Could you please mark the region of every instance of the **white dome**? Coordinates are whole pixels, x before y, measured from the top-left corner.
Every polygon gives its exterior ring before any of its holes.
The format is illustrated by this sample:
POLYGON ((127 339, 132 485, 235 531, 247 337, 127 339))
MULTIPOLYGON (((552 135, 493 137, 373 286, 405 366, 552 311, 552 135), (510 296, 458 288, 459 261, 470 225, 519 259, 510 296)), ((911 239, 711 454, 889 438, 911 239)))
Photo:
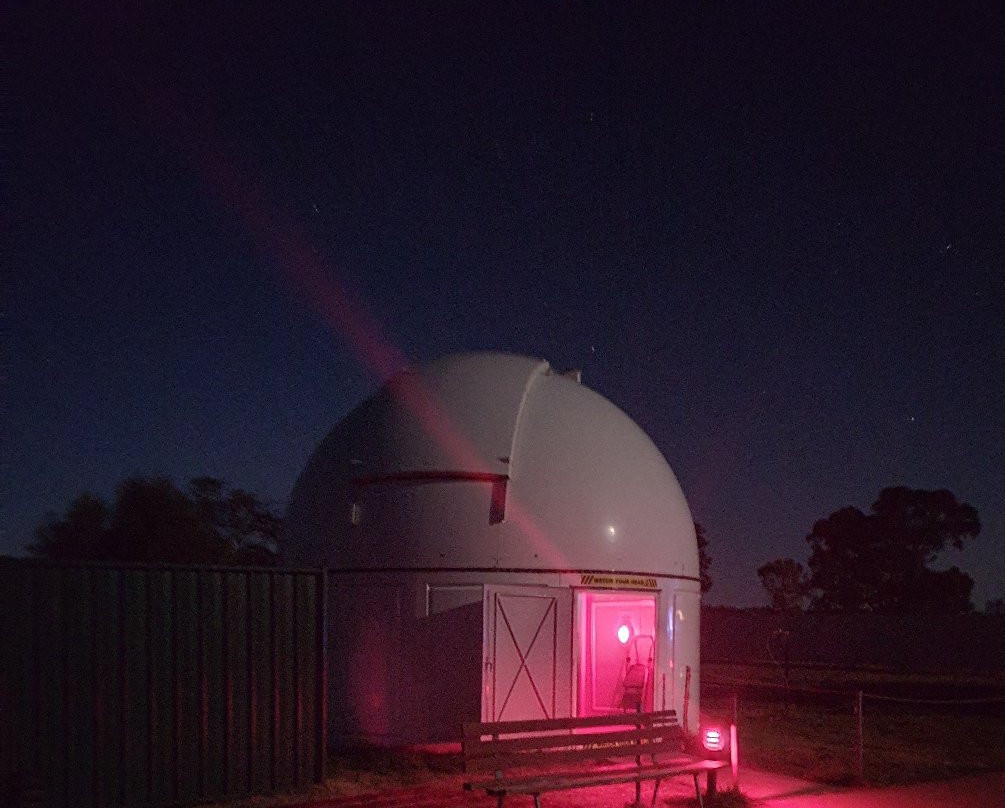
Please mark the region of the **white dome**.
POLYGON ((293 491, 285 524, 284 552, 288 562, 348 569, 444 569, 597 570, 698 577, 698 558, 692 519, 677 479, 657 448, 637 425, 615 405, 569 377, 554 372, 546 361, 495 353, 454 355, 401 373, 339 423, 314 452, 293 491))

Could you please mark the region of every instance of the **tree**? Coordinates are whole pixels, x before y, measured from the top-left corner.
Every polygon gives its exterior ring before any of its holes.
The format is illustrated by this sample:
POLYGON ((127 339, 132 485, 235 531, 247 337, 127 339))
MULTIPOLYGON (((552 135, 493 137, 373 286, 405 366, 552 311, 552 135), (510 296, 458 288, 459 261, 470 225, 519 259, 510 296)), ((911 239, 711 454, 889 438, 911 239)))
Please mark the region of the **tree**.
POLYGON ((875 611, 958 612, 971 610, 972 579, 956 567, 942 572, 928 568, 948 546, 962 549, 964 540, 979 535, 980 525, 975 509, 967 504, 958 502, 952 493, 944 490, 930 491, 898 487, 884 489, 868 514, 852 507, 846 507, 817 522, 807 537, 811 552, 808 563, 814 608, 846 611, 869 610, 875 611))
POLYGON ((809 590, 809 578, 802 564, 790 558, 777 559, 758 568, 757 573, 771 600, 771 608, 776 611, 792 612, 801 610, 807 598, 809 590))
POLYGON ((106 539, 112 559, 121 561, 215 563, 223 561, 221 544, 212 522, 202 519, 194 502, 167 478, 132 478, 124 481, 117 488, 110 529, 106 539))
POLYGON ((709 573, 712 561, 707 552, 707 546, 708 542, 701 524, 695 522, 694 525, 696 536, 699 555, 699 568, 700 590, 703 595, 708 592, 712 585, 712 580, 709 573))
POLYGON ((229 488, 219 479, 204 477, 191 480, 188 492, 181 491, 170 479, 134 477, 124 481, 117 487, 114 505, 110 505, 95 495, 86 493, 77 497, 61 517, 55 517, 35 529, 35 542, 27 548, 35 555, 62 560, 265 565, 275 562, 280 519, 253 494, 238 488, 229 488))
POLYGON ((72 501, 61 519, 55 519, 35 529, 35 544, 28 547, 30 553, 50 558, 67 559, 89 559, 102 561, 109 560, 113 555, 107 546, 107 535, 110 529, 111 513, 109 506, 103 500, 89 493, 83 493, 72 501))
POLYGON ((214 525, 225 544, 226 553, 238 563, 253 565, 274 562, 281 524, 280 518, 262 504, 256 495, 240 488, 226 489, 222 481, 211 477, 202 477, 191 480, 189 488, 190 494, 205 522, 214 525))

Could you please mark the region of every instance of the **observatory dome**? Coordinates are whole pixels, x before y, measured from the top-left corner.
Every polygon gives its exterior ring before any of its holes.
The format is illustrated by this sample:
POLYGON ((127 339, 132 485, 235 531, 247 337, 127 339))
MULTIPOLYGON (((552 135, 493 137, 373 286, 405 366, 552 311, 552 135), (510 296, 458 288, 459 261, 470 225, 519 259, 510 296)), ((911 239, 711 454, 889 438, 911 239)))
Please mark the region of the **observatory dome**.
POLYGON ((288 563, 326 566, 347 570, 393 569, 508 570, 588 570, 698 577, 698 557, 691 514, 671 468, 647 435, 617 406, 581 384, 574 375, 555 372, 546 361, 501 353, 457 354, 401 372, 337 424, 312 455, 293 490, 285 523, 284 552, 288 563))

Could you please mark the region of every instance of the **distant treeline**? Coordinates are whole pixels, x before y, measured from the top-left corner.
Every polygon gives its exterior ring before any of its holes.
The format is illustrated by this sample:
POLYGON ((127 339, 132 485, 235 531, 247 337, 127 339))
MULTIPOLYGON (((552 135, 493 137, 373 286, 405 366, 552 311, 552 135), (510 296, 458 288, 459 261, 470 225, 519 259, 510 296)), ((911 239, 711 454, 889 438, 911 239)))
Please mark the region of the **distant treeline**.
POLYGON ((740 609, 725 607, 704 607, 702 611, 701 652, 703 661, 742 662, 766 661, 822 664, 849 667, 873 666, 902 671, 941 671, 946 670, 1005 671, 1005 616, 979 613, 936 615, 910 615, 812 612, 782 613, 764 609, 740 609))

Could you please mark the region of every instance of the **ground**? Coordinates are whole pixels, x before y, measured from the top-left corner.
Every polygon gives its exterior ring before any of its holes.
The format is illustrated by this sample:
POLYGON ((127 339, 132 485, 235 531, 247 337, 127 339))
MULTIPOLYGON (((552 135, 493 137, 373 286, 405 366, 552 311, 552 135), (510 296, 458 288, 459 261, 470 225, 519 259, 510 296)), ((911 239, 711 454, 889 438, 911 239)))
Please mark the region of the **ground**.
MULTIPOLYGON (((889 787, 840 788, 744 768, 739 775, 739 789, 753 808, 992 808, 1005 805, 1005 772, 978 775, 954 780, 889 787)), ((429 783, 378 792, 300 802, 297 808, 491 808, 496 805, 495 798, 464 792, 460 786, 460 778, 455 782, 440 779, 429 783)), ((629 785, 578 790, 544 795, 544 808, 622 808, 633 800, 633 788, 629 785)), ((694 793, 689 779, 683 777, 661 785, 659 804, 662 808, 675 808, 692 805, 694 793)), ((516 796, 506 799, 506 805, 512 808, 531 808, 531 797, 516 796)), ((729 790, 734 785, 728 772, 719 778, 721 790, 729 790)), ((647 804, 653 790, 651 784, 645 784, 642 797, 647 804)), ((247 804, 262 806, 270 804, 260 798, 247 804)))

